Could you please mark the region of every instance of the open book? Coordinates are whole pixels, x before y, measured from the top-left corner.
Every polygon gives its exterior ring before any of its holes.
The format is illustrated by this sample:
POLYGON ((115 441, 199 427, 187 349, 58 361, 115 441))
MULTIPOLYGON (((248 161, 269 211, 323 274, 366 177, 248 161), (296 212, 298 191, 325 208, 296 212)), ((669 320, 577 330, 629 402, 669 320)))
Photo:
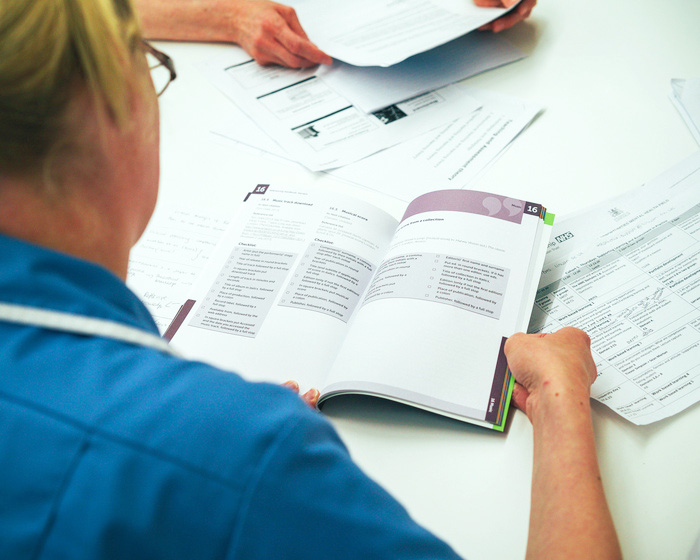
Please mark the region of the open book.
POLYGON ((317 387, 321 393, 319 405, 336 395, 352 393, 383 397, 493 429, 503 430, 513 383, 502 351, 506 337, 527 327, 554 217, 538 204, 487 193, 464 190, 444 190, 424 194, 410 203, 400 221, 370 203, 317 190, 287 189, 258 185, 249 195, 187 301, 166 334, 174 346, 190 358, 197 358, 237 372, 249 379, 282 382, 294 378, 303 387, 317 387))

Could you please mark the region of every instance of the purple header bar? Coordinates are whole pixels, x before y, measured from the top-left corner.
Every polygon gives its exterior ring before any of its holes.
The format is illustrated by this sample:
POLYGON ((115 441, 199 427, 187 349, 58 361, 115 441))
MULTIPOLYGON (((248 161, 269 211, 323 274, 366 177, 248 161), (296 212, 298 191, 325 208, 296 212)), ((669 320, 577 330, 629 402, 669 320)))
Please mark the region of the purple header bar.
POLYGON ((402 221, 417 214, 433 211, 455 211, 476 214, 500 219, 520 224, 525 208, 525 201, 484 192, 459 189, 454 190, 441 190, 422 195, 411 202, 405 212, 402 221))

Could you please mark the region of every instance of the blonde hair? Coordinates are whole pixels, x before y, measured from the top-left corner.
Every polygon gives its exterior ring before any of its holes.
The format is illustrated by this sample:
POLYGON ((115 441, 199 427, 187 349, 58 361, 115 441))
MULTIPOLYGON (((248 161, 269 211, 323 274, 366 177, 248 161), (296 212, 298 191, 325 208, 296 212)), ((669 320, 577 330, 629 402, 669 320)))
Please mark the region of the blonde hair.
POLYGON ((88 92, 103 103, 112 118, 121 126, 128 120, 127 82, 141 37, 139 24, 131 0, 0 0, 0 173, 16 174, 41 173, 51 153, 59 143, 65 143, 67 130, 64 118, 77 86, 86 86, 88 92))

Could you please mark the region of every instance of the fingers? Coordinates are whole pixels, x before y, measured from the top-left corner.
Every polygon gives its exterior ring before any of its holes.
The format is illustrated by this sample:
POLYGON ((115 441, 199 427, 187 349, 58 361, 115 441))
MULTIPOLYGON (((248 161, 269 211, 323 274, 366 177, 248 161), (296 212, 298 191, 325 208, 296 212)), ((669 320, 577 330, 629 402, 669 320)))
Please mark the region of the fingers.
POLYGON ((474 4, 480 7, 509 8, 518 2, 518 0, 474 0, 474 4))
POLYGON ((247 23, 247 38, 240 43, 256 61, 262 65, 276 64, 292 68, 305 68, 314 66, 318 64, 332 64, 332 58, 325 54, 309 40, 301 25, 293 8, 274 3, 259 4, 264 11, 255 20, 247 23))
POLYGON ((511 399, 512 403, 519 409, 524 412, 526 412, 526 406, 527 400, 529 396, 529 392, 521 385, 519 383, 515 383, 512 394, 511 399))
POLYGON ((317 389, 311 389, 305 393, 302 398, 310 407, 315 409, 317 407, 318 401, 320 394, 317 389))
POLYGON ((282 384, 283 386, 288 388, 292 390, 293 392, 298 393, 299 391, 299 386, 297 382, 292 380, 290 380, 282 384))
POLYGON ((314 66, 320 64, 331 64, 333 59, 318 49, 314 44, 294 33, 289 29, 283 29, 275 39, 277 45, 276 54, 284 63, 284 65, 293 68, 304 68, 314 66))
MULTIPOLYGON (((522 0, 511 12, 479 28, 481 30, 489 30, 497 33, 513 26, 519 22, 529 17, 538 0, 522 0)), ((474 0, 476 5, 483 7, 504 7, 508 8, 516 4, 518 0, 474 0)))
POLYGON ((518 333, 510 337, 506 342, 504 350, 511 371, 516 381, 530 393, 539 393, 544 387, 561 387, 565 386, 578 394, 588 393, 597 376, 596 367, 591 352, 591 342, 587 333, 572 327, 565 327, 554 333, 529 335, 518 333))
MULTIPOLYGON (((317 389, 312 388, 302 395, 301 396, 302 400, 307 403, 310 407, 315 409, 317 407, 318 401, 320 394, 317 389)), ((299 392, 299 386, 297 382, 293 380, 289 380, 282 384, 285 387, 289 388, 294 392, 298 394, 299 392)))
POLYGON ((301 25, 293 8, 285 6, 280 6, 279 12, 286 24, 275 38, 286 50, 289 55, 290 60, 297 61, 310 66, 317 64, 332 64, 332 58, 327 55, 315 46, 308 38, 301 25))
POLYGON ((280 6, 279 10, 280 14, 285 20, 289 26, 292 31, 301 37, 307 40, 309 39, 306 33, 303 29, 299 21, 294 9, 288 6, 280 6))

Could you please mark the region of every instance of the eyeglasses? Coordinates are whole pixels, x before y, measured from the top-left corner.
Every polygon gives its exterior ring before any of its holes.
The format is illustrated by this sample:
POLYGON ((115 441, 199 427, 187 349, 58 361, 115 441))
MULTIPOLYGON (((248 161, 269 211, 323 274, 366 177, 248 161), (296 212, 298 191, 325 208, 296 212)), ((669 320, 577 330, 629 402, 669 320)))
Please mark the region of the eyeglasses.
POLYGON ((177 76, 173 60, 166 54, 156 49, 146 41, 142 41, 153 83, 157 96, 162 95, 169 85, 177 76))

